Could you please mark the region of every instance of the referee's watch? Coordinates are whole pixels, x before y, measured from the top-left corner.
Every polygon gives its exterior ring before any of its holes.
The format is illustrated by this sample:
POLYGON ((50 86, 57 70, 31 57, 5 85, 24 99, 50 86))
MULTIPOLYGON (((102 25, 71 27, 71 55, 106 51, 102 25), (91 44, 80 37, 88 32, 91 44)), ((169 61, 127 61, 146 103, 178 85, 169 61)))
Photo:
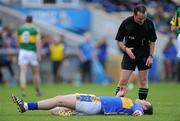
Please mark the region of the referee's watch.
POLYGON ((153 55, 152 54, 148 55, 152 58, 153 58, 153 55))

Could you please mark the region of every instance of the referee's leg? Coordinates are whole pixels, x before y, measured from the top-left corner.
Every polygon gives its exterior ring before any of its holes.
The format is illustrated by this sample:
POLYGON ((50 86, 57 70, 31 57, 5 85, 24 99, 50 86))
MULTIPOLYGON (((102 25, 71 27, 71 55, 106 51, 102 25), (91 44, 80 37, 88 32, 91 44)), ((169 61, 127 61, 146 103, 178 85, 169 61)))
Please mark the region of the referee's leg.
POLYGON ((123 69, 122 68, 121 73, 120 79, 116 90, 116 96, 124 97, 126 95, 127 91, 127 86, 129 78, 133 71, 131 70, 127 70, 123 69))
POLYGON ((140 86, 138 95, 139 97, 139 99, 144 100, 146 100, 148 93, 148 89, 149 91, 148 86, 148 71, 149 69, 145 70, 140 70, 139 73, 139 80, 140 78, 139 82, 140 86))

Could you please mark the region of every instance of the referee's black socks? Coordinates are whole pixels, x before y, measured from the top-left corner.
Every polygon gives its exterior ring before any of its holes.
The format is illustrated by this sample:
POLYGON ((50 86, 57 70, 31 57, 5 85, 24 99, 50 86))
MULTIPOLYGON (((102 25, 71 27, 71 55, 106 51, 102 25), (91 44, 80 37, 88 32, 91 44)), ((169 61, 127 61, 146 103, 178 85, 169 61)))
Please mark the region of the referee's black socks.
POLYGON ((118 91, 119 93, 120 88, 119 85, 116 89, 115 95, 117 95, 118 91))
POLYGON ((138 92, 139 98, 139 99, 144 100, 146 100, 148 93, 148 89, 146 88, 139 88, 139 94, 138 92))

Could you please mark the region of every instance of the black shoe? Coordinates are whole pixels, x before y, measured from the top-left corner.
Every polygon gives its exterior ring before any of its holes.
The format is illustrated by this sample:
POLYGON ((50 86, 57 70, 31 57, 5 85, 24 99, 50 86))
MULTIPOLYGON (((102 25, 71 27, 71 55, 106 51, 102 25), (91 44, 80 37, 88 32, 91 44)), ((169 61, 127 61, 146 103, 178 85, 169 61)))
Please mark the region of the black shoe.
POLYGON ((13 102, 16 103, 18 108, 19 112, 23 113, 27 111, 25 109, 24 106, 24 101, 23 100, 16 97, 17 96, 12 95, 13 102))
POLYGON ((119 92, 120 88, 121 87, 117 87, 115 93, 116 96, 118 92, 119 92))

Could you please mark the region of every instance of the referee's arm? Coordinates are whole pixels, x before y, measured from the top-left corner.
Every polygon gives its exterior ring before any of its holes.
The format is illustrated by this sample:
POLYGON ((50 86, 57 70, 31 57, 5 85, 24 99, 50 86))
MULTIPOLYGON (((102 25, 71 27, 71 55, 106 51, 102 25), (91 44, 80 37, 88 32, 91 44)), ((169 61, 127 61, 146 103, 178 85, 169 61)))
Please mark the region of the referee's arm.
POLYGON ((151 66, 153 62, 153 57, 155 45, 155 42, 152 42, 151 40, 150 45, 150 52, 148 57, 146 63, 147 66, 151 66))
POLYGON ((131 59, 135 59, 135 57, 132 51, 133 48, 130 48, 126 47, 123 41, 118 41, 118 45, 120 49, 121 48, 124 52, 125 54, 126 52, 131 59))
POLYGON ((155 44, 156 43, 151 41, 150 44, 150 51, 149 55, 152 56, 153 56, 154 52, 155 44))
POLYGON ((118 46, 122 51, 126 52, 126 48, 127 48, 124 43, 123 41, 116 41, 118 42, 118 46))

